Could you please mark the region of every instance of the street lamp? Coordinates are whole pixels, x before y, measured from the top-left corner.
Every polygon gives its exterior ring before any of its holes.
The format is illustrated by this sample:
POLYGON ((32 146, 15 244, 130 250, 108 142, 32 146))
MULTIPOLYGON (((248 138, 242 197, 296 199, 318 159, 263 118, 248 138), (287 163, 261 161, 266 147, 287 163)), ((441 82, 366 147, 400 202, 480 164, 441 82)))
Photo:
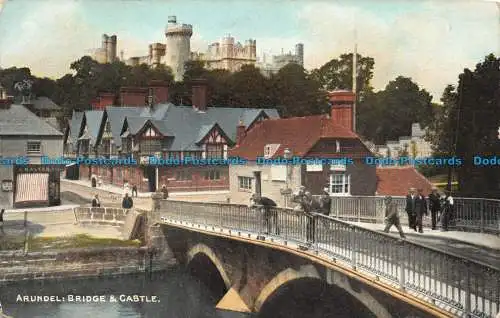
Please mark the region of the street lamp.
POLYGON ((288 160, 291 159, 292 152, 291 151, 289 148, 285 148, 284 153, 284 157, 287 161, 285 165, 285 171, 286 175, 285 180, 285 189, 284 194, 285 208, 289 207, 288 206, 288 195, 290 194, 289 183, 289 165, 288 160))

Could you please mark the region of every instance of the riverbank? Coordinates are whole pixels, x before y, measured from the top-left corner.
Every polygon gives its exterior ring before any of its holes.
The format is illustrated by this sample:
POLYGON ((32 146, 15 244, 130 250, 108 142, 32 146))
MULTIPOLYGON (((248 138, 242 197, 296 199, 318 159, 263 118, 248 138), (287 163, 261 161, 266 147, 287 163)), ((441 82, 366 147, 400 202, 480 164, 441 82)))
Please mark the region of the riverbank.
POLYGON ((83 248, 52 251, 26 253, 17 251, 7 252, 0 252, 0 286, 13 282, 32 280, 46 280, 75 278, 116 276, 128 274, 163 271, 176 264, 175 259, 169 255, 146 247, 106 247, 104 248, 83 248))

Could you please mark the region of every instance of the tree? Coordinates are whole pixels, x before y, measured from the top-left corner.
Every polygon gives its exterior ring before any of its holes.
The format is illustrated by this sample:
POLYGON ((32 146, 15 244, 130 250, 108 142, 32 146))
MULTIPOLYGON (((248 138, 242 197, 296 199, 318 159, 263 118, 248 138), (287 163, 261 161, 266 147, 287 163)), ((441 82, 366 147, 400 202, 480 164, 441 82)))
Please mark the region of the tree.
POLYGON ((244 65, 239 71, 232 74, 228 83, 229 87, 233 93, 232 99, 229 103, 237 107, 256 107, 263 106, 268 107, 273 105, 274 99, 273 101, 272 83, 266 78, 262 74, 259 69, 251 65, 244 65))
MULTIPOLYGON (((343 54, 337 59, 332 59, 318 69, 313 70, 312 75, 320 84, 322 88, 329 90, 341 89, 352 90, 353 66, 353 53, 343 54)), ((374 59, 370 57, 364 57, 358 54, 357 55, 358 70, 357 77, 357 91, 359 95, 358 99, 362 100, 367 93, 373 91, 370 82, 373 77, 374 59)))
POLYGON ((430 123, 433 116, 433 110, 431 102, 432 96, 426 91, 420 88, 409 78, 400 76, 388 83, 384 90, 376 93, 369 92, 359 106, 358 117, 358 132, 366 138, 377 144, 382 144, 389 140, 398 138, 401 136, 409 136, 411 132, 411 124, 418 122, 425 126, 430 123))
POLYGON ((441 100, 443 104, 435 120, 431 126, 431 130, 428 137, 433 144, 433 149, 436 154, 455 156, 463 159, 463 165, 456 168, 460 195, 467 196, 500 197, 500 190, 498 182, 500 175, 499 170, 489 166, 478 166, 474 164, 473 156, 492 157, 500 152, 500 143, 498 137, 498 129, 500 121, 500 60, 491 54, 481 63, 477 64, 474 71, 467 69, 460 75, 457 89, 450 85, 446 87, 441 100))
POLYGON ((278 107, 280 114, 284 117, 312 115, 326 113, 328 110, 326 93, 320 89, 320 85, 315 79, 308 75, 304 68, 296 64, 291 63, 280 69, 276 75, 272 77, 273 84, 273 88, 278 95, 278 107))

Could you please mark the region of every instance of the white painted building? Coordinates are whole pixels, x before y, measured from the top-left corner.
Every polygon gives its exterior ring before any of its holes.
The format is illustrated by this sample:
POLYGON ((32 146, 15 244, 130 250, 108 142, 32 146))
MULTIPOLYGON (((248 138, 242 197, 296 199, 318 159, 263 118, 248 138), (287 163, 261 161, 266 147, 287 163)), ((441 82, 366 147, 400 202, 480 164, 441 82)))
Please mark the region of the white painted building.
POLYGON ((419 123, 412 124, 411 136, 404 136, 400 137, 397 141, 389 141, 384 145, 376 145, 375 148, 378 155, 385 157, 389 156, 394 158, 399 156, 402 152, 406 151, 411 158, 420 157, 428 157, 432 156, 432 150, 431 143, 425 140, 426 131, 421 127, 419 123))

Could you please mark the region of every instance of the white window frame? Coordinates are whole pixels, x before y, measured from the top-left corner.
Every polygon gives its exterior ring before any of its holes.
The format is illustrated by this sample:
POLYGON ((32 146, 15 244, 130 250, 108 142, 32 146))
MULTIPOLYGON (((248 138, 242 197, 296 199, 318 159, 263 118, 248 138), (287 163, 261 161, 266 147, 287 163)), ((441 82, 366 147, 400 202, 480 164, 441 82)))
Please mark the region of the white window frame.
POLYGON ((309 172, 322 172, 323 170, 323 165, 321 164, 307 164, 306 167, 306 171, 309 172))
POLYGON ((238 176, 238 189, 242 191, 252 191, 253 187, 253 178, 251 177, 242 176, 238 176))
POLYGON ((41 141, 37 141, 33 140, 34 141, 27 141, 26 146, 26 153, 29 154, 40 154, 42 151, 42 145, 41 141), (38 150, 30 150, 30 145, 36 145, 38 146, 38 150))
POLYGON ((330 174, 329 179, 329 191, 330 195, 335 196, 348 196, 350 195, 351 183, 351 176, 344 172, 335 172, 330 174), (333 191, 333 186, 340 187, 341 187, 340 191, 333 191), (334 183, 334 178, 338 179, 334 183), (338 176, 342 178, 335 178, 338 176))

